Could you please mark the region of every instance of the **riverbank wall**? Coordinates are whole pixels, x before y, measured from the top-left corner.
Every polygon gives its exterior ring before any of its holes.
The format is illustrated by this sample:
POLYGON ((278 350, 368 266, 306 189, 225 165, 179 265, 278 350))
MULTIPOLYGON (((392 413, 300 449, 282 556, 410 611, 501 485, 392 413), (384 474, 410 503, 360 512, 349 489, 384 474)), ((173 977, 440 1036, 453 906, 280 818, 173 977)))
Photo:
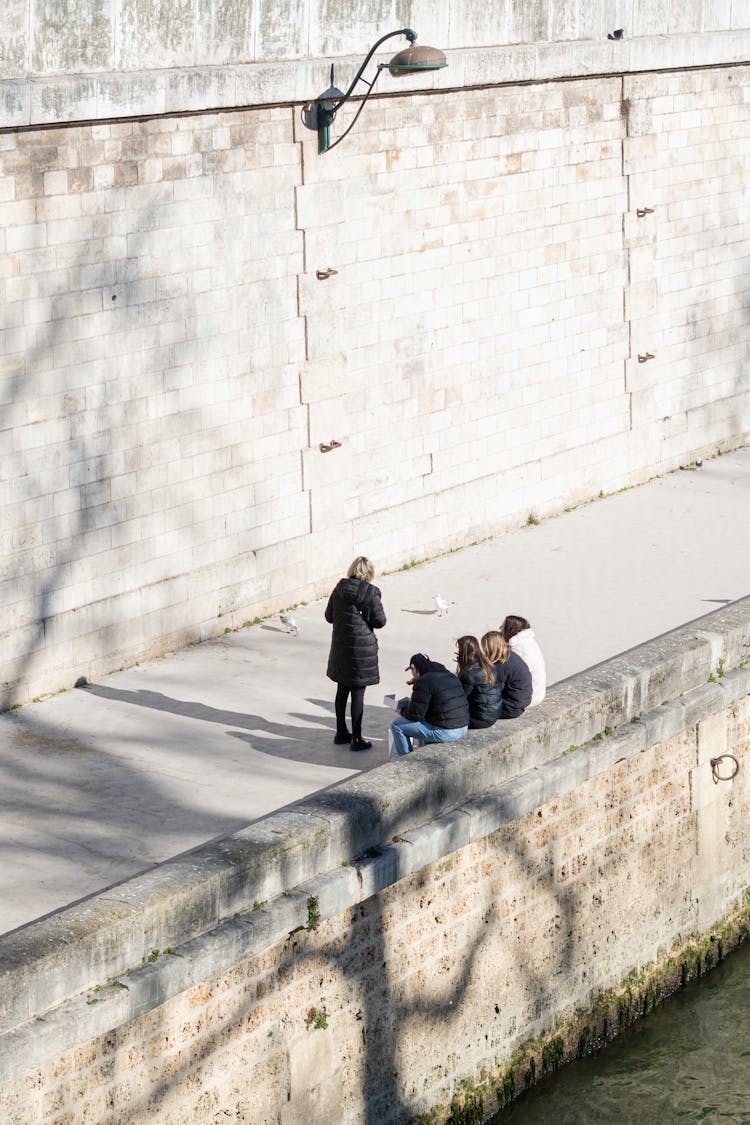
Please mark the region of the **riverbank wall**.
MULTIPOLYGON (((389 569, 473 542, 745 442, 750 433, 747 162, 750 140, 746 77, 750 38, 743 6, 724 0, 618 4, 623 37, 609 39, 608 6, 582 2, 485 5, 480 19, 463 3, 389 5, 261 2, 238 6, 69 3, 62 21, 55 7, 14 0, 0 33, 0 707, 9 707, 322 595, 360 552, 389 569), (335 149, 319 155, 308 106, 330 83, 330 69, 345 88, 370 46, 404 19, 447 56, 447 68, 396 82, 385 71, 350 135, 335 149)), ((357 100, 336 117, 334 139, 351 123, 357 100)), ((376 55, 381 63, 407 41, 397 36, 376 55)))
POLYGON ((454 748, 434 746, 369 772, 0 939, 0 1116, 9 1125, 36 1123, 217 1121, 340 1123, 478 1122, 540 1074, 601 1040, 691 975, 708 967, 746 934, 750 835, 746 815, 750 746, 750 599, 746 599, 553 687, 544 703, 503 728, 474 733, 454 748))

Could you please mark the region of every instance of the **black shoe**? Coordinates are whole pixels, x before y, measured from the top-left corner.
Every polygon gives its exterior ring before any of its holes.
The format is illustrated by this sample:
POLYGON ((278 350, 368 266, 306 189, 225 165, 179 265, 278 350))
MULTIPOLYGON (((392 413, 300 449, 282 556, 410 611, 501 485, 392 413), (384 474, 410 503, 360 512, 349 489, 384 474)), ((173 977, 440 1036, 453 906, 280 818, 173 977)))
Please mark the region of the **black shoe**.
POLYGON ((343 732, 337 732, 333 740, 334 744, 339 745, 350 743, 352 736, 348 730, 344 730, 343 732))
POLYGON ((372 742, 359 738, 354 738, 351 740, 350 749, 353 751, 362 751, 372 749, 372 742))

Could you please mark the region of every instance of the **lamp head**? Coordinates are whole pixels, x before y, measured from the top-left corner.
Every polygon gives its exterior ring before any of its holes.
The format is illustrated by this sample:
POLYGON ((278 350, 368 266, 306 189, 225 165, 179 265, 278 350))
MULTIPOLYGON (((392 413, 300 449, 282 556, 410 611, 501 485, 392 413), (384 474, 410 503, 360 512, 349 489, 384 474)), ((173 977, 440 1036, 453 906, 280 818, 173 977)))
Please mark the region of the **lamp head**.
POLYGON ((401 77, 439 69, 448 66, 445 54, 437 49, 416 44, 417 35, 411 28, 405 28, 383 35, 371 48, 346 92, 342 92, 334 85, 333 64, 331 68, 330 86, 307 109, 309 126, 318 130, 318 150, 321 154, 340 142, 352 128, 371 93, 381 71, 387 68, 393 77, 401 77), (367 87, 367 91, 351 123, 341 136, 333 143, 330 139, 330 128, 338 111, 344 103, 348 101, 360 80, 367 87), (371 82, 365 79, 362 74, 374 53, 382 43, 397 35, 404 35, 410 45, 393 57, 389 64, 379 64, 371 82))
POLYGON ((412 41, 409 47, 403 49, 394 56, 387 66, 392 77, 401 77, 428 71, 438 70, 447 66, 447 61, 444 53, 439 49, 424 45, 418 45, 412 41))

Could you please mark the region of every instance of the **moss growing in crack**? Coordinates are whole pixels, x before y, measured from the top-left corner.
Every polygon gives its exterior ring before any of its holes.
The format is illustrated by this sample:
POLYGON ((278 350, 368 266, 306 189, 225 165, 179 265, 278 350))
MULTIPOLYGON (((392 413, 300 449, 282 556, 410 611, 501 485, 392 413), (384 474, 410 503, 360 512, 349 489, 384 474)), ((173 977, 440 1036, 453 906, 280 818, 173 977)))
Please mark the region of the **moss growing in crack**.
POLYGON ((516 1095, 515 1080, 515 1074, 513 1068, 508 1068, 502 1079, 501 1083, 497 1091, 499 1104, 503 1106, 507 1105, 514 1100, 516 1095))
POLYGON ((321 917, 319 906, 319 898, 316 896, 309 896, 307 902, 307 913, 308 919, 306 929, 310 932, 317 930, 320 923, 321 917))
POLYGON ((308 1010, 305 1020, 305 1025, 306 1029, 325 1030, 328 1026, 327 1012, 324 1008, 320 1009, 313 1007, 308 1010))
POLYGON ((542 1051, 542 1074, 550 1073, 559 1068, 563 1061, 565 1052, 565 1045, 563 1039, 559 1036, 555 1036, 544 1045, 542 1051))
POLYGON ((423 1121, 463 1122, 475 1120, 455 1115, 461 1112, 474 1113, 474 1107, 481 1105, 485 1117, 508 1105, 543 1076, 572 1060, 599 1050, 634 1022, 650 1012, 683 984, 709 971, 732 949, 750 939, 750 889, 732 911, 707 934, 689 936, 669 952, 659 948, 654 961, 633 969, 624 976, 619 986, 600 993, 589 1006, 560 1017, 551 1029, 537 1038, 521 1043, 504 1063, 499 1062, 475 1082, 463 1081, 449 1106, 437 1109, 423 1121))
POLYGON ((458 1089, 451 1103, 450 1110, 446 1125, 482 1125, 486 1119, 484 1111, 484 1100, 481 1092, 466 1081, 459 1083, 458 1089))

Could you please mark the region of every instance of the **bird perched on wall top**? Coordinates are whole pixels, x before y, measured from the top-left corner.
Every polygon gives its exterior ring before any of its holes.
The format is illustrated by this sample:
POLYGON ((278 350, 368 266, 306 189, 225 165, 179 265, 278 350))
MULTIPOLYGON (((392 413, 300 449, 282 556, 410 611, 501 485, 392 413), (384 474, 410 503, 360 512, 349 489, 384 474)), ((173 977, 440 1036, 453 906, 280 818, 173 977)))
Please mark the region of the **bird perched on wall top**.
POLYGON ((450 606, 455 605, 455 601, 450 601, 444 598, 441 594, 438 593, 433 596, 433 598, 438 616, 443 616, 448 614, 450 606))
POLYGON ((290 613, 280 613, 280 620, 290 634, 295 636, 299 636, 299 626, 295 618, 290 613))

